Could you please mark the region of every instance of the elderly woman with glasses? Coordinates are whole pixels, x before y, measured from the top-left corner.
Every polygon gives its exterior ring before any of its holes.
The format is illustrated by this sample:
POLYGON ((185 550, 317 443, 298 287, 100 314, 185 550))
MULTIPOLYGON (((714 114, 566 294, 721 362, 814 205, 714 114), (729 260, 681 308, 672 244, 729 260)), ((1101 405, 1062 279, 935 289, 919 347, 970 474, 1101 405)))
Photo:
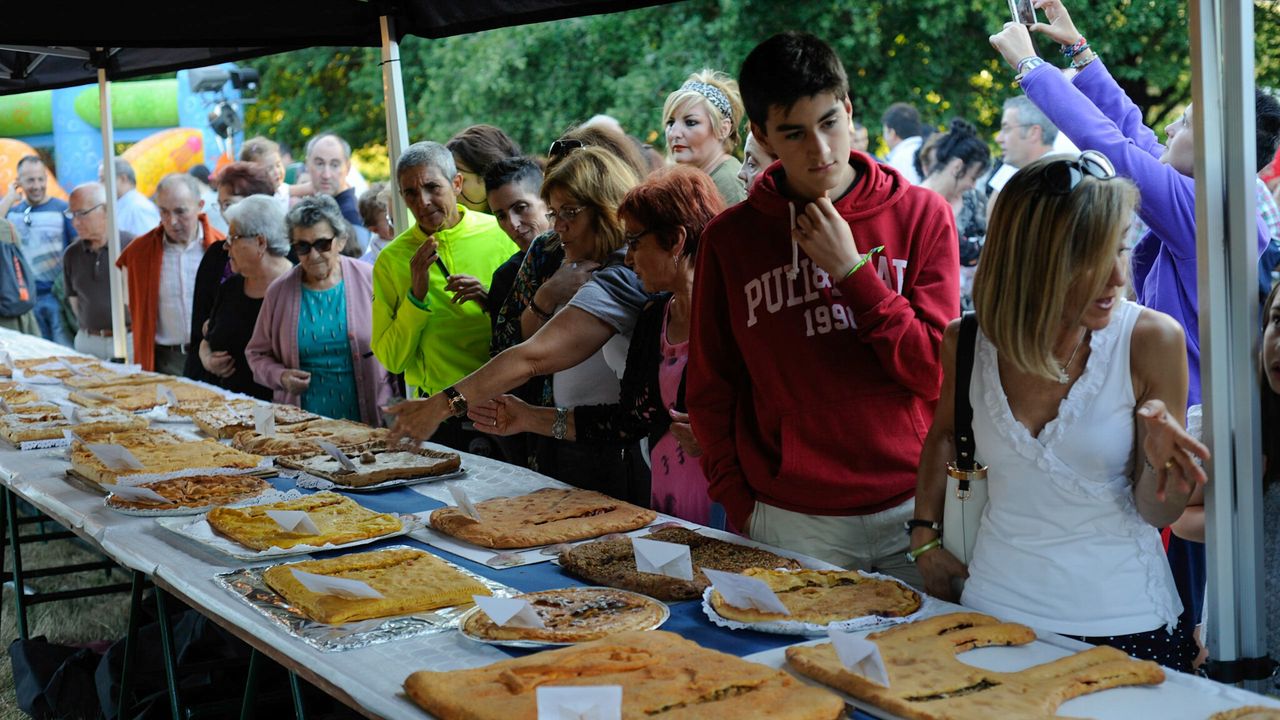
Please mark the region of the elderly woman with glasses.
POLYGON ((229 233, 225 243, 234 275, 218 286, 198 350, 199 359, 204 369, 216 378, 216 384, 229 390, 268 400, 273 396, 271 390, 255 382, 245 356, 245 349, 252 337, 256 320, 268 288, 276 279, 291 269, 292 264, 287 257, 290 247, 284 224, 284 215, 277 202, 267 195, 254 195, 228 208, 226 215, 229 225, 229 233))
MULTIPOLYGON (((599 147, 577 148, 547 172, 541 192, 564 257, 560 271, 537 290, 521 317, 527 340, 504 351, 474 373, 431 397, 396 406, 395 434, 426 440, 449 416, 466 416, 468 401, 481 403, 541 375, 551 375, 557 420, 552 436, 559 441, 566 439, 568 406, 617 403, 619 396, 619 377, 627 352, 627 343, 648 297, 635 273, 625 266, 624 231, 617 211, 625 193, 639 182, 634 172, 614 155, 599 147)), ((642 505, 649 502, 649 482, 635 444, 563 443, 554 445, 554 468, 538 467, 542 471, 579 487, 596 490, 642 505)))
POLYGON ((662 111, 669 157, 676 163, 692 166, 710 175, 726 204, 731 205, 746 199, 747 190, 739 179, 742 164, 734 155, 741 141, 739 127, 744 116, 743 105, 736 82, 723 73, 710 70, 704 70, 690 76, 680 88, 668 95, 662 111))
POLYGON ((933 424, 922 450, 909 555, 918 563, 930 594, 952 596, 951 580, 967 576, 961 601, 965 606, 1037 628, 1119 648, 1135 656, 1187 671, 1198 648, 1178 618, 1182 610, 1157 530, 1176 520, 1205 476, 1195 460, 1207 458, 1208 450, 1183 430, 1188 381, 1184 331, 1172 317, 1127 301, 1128 251, 1122 240, 1139 196, 1133 182, 1116 177, 1104 155, 1088 152, 1075 159, 1041 159, 1019 170, 998 196, 974 286, 975 313, 950 324, 943 339, 944 381, 933 424), (964 530, 942 526, 948 473, 959 478, 984 466, 989 495, 967 569, 940 542, 942 534, 964 530))
POLYGON ((295 405, 327 417, 359 421, 375 426, 381 423, 380 408, 391 399, 391 387, 388 375, 371 351, 373 282, 371 265, 341 254, 352 233, 336 202, 330 196, 316 195, 301 200, 284 218, 291 246, 300 264, 273 283, 267 292, 246 354, 256 382, 272 390, 274 401, 295 405))

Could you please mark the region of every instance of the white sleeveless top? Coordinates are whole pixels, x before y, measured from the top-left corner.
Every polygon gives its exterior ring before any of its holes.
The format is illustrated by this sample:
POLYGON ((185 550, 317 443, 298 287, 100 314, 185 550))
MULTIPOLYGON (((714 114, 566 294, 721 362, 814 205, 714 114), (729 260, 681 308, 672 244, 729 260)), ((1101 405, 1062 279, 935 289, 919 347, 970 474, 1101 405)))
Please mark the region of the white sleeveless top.
POLYGON ((1174 627, 1182 610, 1157 530, 1138 516, 1131 479, 1135 441, 1135 399, 1130 370, 1131 334, 1142 307, 1120 299, 1108 327, 1093 333, 1086 368, 1060 405, 1058 414, 1036 438, 1012 415, 1000 378, 996 349, 979 330, 970 394, 977 459, 988 467, 989 502, 984 511, 961 603, 976 610, 1051 632, 1089 636, 1122 635, 1174 627))

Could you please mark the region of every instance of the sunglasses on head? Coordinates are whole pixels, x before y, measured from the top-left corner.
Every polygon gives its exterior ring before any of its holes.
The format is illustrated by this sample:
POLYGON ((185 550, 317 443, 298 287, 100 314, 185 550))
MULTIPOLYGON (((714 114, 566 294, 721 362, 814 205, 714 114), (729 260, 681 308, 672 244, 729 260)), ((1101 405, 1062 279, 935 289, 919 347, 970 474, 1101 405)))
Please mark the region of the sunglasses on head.
POLYGON ((1042 184, 1045 191, 1054 195, 1066 195, 1071 193, 1086 176, 1105 180, 1116 176, 1114 167, 1109 159, 1100 152, 1089 150, 1080 154, 1078 158, 1059 160, 1051 163, 1045 168, 1042 178, 1042 184))
POLYGON ((575 150, 587 147, 586 143, 580 140, 572 139, 561 139, 553 142, 550 147, 548 153, 549 158, 556 159, 569 154, 575 150))
POLYGON ((24 209, 22 218, 25 225, 30 226, 32 223, 31 217, 32 207, 33 206, 29 205, 24 209))
POLYGON ((309 255, 313 249, 318 252, 326 252, 330 250, 336 237, 329 237, 327 238, 318 238, 311 242, 301 241, 295 241, 291 243, 292 250, 300 257, 309 255))

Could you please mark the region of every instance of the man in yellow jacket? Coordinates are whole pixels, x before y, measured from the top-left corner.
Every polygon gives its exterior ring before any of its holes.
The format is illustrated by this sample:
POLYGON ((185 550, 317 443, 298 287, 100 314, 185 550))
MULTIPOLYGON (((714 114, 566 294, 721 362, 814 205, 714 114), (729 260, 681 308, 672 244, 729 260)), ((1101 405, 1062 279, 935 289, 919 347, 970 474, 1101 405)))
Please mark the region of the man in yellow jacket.
MULTIPOLYGON (((402 195, 417 223, 395 238, 379 255, 374 266, 373 352, 390 373, 403 373, 410 397, 426 396, 443 390, 487 362, 491 324, 484 311, 488 288, 479 278, 491 278, 495 269, 518 250, 491 215, 465 208, 456 202, 463 180, 448 149, 436 142, 418 142, 406 149, 396 163, 396 174, 402 195)), ((461 443, 458 427, 443 427, 434 439, 447 444, 461 443)))

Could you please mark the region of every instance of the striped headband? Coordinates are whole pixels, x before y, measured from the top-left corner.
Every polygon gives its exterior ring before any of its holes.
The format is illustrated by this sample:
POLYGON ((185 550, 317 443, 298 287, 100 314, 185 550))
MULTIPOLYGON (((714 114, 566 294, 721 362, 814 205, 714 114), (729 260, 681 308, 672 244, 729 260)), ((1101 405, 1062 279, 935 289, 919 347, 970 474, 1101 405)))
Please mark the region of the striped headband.
POLYGON ((680 91, 692 91, 701 95, 719 111, 723 117, 733 121, 731 106, 726 94, 715 86, 706 83, 694 81, 687 81, 681 86, 680 91))

